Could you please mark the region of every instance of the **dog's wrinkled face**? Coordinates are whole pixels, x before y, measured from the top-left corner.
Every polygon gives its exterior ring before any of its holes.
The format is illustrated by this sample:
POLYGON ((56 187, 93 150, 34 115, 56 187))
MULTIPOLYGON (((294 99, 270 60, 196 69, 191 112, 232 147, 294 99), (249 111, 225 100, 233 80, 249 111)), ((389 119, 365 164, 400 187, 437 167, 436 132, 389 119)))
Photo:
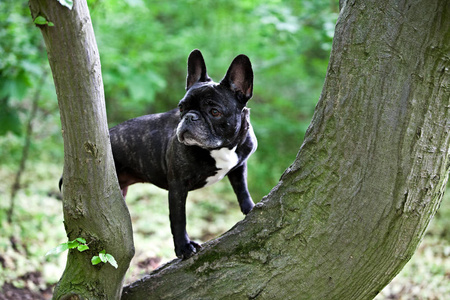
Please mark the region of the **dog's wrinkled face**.
POLYGON ((215 149, 228 146, 235 140, 241 127, 241 115, 243 108, 234 98, 233 93, 219 84, 210 82, 203 84, 197 84, 190 88, 183 99, 179 103, 180 114, 181 118, 177 128, 177 137, 180 142, 190 146, 195 145, 207 149, 215 149))
POLYGON ((193 50, 188 59, 188 72, 186 86, 186 94, 179 104, 180 118, 176 133, 179 142, 189 146, 198 146, 209 150, 235 146, 237 138, 239 137, 241 128, 246 128, 241 124, 247 121, 248 111, 245 107, 247 102, 252 97, 253 81, 253 73, 250 61, 246 55, 239 55, 232 62, 225 76, 220 83, 213 82, 207 74, 206 66, 202 54, 197 50, 193 50))

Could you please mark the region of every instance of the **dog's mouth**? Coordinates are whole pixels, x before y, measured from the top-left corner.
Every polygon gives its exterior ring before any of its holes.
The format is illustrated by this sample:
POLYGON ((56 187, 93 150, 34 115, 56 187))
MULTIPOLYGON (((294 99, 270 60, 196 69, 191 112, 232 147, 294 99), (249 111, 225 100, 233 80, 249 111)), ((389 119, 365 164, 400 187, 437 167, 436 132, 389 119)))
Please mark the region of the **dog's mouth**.
POLYGON ((204 147, 202 142, 195 136, 197 135, 192 134, 188 129, 184 128, 178 128, 177 131, 177 138, 179 142, 188 146, 192 146, 195 145, 197 146, 204 147))
POLYGON ((179 142, 184 144, 186 145, 190 145, 196 140, 192 134, 187 130, 177 130, 177 137, 179 142))
POLYGON ((203 139, 197 135, 193 134, 193 133, 186 129, 178 129, 177 132, 177 138, 179 142, 187 146, 198 146, 205 149, 211 149, 220 148, 223 142, 217 139, 207 139, 205 138, 203 139))

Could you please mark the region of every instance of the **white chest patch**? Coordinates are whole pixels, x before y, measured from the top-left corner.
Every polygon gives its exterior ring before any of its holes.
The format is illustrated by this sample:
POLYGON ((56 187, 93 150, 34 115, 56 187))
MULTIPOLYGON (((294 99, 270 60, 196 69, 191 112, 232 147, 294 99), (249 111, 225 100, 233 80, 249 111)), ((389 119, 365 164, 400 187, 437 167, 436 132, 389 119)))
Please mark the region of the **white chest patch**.
POLYGON ((205 187, 206 186, 213 184, 221 180, 231 169, 237 165, 238 161, 238 157, 235 151, 236 147, 231 150, 225 147, 217 150, 212 150, 210 154, 216 161, 216 168, 218 169, 215 175, 207 178, 205 187))

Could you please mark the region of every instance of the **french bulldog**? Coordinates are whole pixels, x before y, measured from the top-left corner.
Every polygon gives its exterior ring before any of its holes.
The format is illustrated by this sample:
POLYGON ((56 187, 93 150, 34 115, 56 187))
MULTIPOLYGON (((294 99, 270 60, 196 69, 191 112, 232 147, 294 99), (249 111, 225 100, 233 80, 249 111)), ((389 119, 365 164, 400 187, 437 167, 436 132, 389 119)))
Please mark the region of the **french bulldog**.
POLYGON ((189 54, 186 88, 186 93, 179 103, 178 108, 162 113, 146 115, 126 121, 110 129, 110 137, 113 155, 120 187, 125 198, 129 186, 135 183, 148 182, 168 191, 171 230, 177 256, 184 259, 189 258, 202 247, 190 239, 186 231, 185 205, 188 192, 217 182, 227 175, 237 197, 242 212, 246 215, 251 211, 254 205, 247 186, 247 159, 257 148, 257 141, 249 119, 249 109, 245 106, 252 96, 253 84, 253 71, 249 58, 244 55, 237 56, 232 62, 224 78, 218 83, 212 81, 208 74, 202 54, 199 50, 194 50, 189 54))

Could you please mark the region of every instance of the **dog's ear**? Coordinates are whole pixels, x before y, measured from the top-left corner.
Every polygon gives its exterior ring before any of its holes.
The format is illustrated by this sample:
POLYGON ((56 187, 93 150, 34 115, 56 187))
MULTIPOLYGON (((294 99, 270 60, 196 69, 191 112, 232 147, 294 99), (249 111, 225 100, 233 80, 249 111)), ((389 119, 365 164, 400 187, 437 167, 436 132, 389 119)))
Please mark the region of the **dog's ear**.
POLYGON ((253 72, 250 60, 246 55, 241 54, 236 57, 231 64, 225 76, 220 83, 222 85, 230 89, 235 92, 239 100, 245 105, 252 96, 253 86, 253 72))
POLYGON ((212 80, 207 74, 206 66, 202 55, 199 49, 194 49, 190 54, 188 60, 188 71, 186 83, 186 90, 189 90, 195 83, 200 82, 207 82, 212 80))

